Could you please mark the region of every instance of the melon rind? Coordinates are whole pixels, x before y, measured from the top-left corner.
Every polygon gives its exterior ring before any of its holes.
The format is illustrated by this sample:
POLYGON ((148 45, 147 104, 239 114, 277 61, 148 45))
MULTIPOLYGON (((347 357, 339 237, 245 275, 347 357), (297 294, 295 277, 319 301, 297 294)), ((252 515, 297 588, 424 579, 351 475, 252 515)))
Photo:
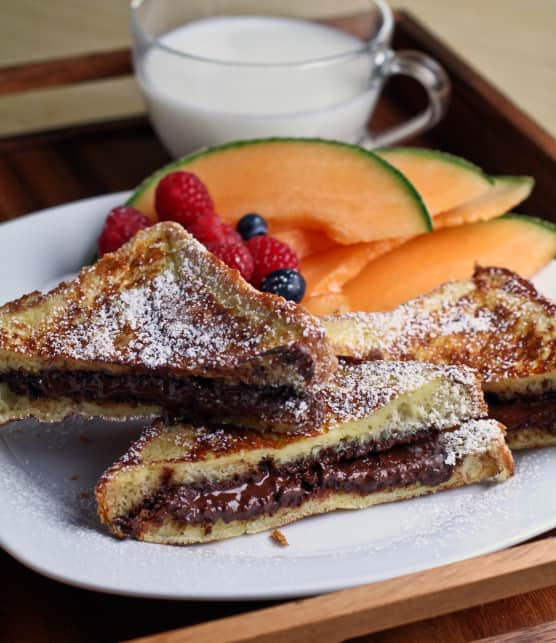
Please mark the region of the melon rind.
POLYGON ((418 191, 423 199, 428 210, 432 217, 439 213, 449 210, 478 197, 489 189, 494 183, 494 179, 488 175, 479 167, 465 159, 452 154, 433 149, 414 147, 393 147, 374 150, 377 155, 386 160, 402 172, 418 191))
MULTIPOLYGON (((127 203, 154 219, 154 193, 157 184, 167 173, 178 170, 187 170, 200 174, 203 180, 202 164, 223 154, 229 154, 229 174, 225 179, 233 184, 234 171, 240 172, 241 151, 254 146, 268 146, 268 166, 265 170, 264 179, 272 187, 272 167, 278 152, 284 152, 283 146, 290 146, 300 155, 309 153, 310 149, 295 149, 301 146, 319 146, 316 155, 328 175, 334 171, 329 168, 345 166, 352 153, 354 161, 361 160, 369 162, 369 185, 362 185, 361 190, 347 189, 345 197, 336 189, 330 198, 330 212, 324 212, 322 206, 327 203, 326 184, 321 179, 319 168, 315 168, 314 191, 321 200, 314 205, 307 199, 307 212, 303 213, 305 226, 323 231, 339 243, 353 243, 421 233, 432 230, 432 221, 423 200, 411 182, 399 171, 386 161, 366 149, 342 142, 308 138, 273 138, 233 142, 217 147, 205 149, 168 164, 143 181, 127 203), (354 215, 353 208, 359 219, 353 226, 345 224, 346 217, 354 215), (382 183, 384 192, 373 192, 373 181, 382 183), (342 213, 342 197, 346 203, 345 209, 342 213), (389 207, 389 216, 381 214, 389 207), (234 158, 234 152, 238 152, 238 156, 234 158), (370 218, 365 218, 367 211, 370 218)), ((223 219, 231 223, 247 212, 260 210, 260 204, 249 201, 249 186, 238 176, 237 185, 242 185, 243 203, 233 212, 226 211, 226 207, 219 207, 218 187, 205 178, 209 191, 215 196, 216 206, 223 219)), ((285 205, 280 212, 261 212, 272 223, 278 221, 282 225, 289 222, 297 224, 296 212, 288 212, 285 205)), ((303 203, 303 184, 295 185, 296 176, 292 176, 291 187, 285 186, 286 194, 290 191, 303 203)), ((366 176, 366 171, 356 164, 357 171, 366 176)), ((258 168, 250 166, 249 171, 259 173, 258 168)), ((274 206, 272 199, 267 199, 270 209, 274 206)), ((266 185, 262 180, 258 182, 265 189, 266 185)))
POLYGON ((460 225, 477 221, 486 221, 500 216, 512 210, 518 205, 528 198, 534 186, 534 178, 527 176, 493 176, 494 185, 482 195, 450 210, 434 216, 434 229, 450 226, 460 225))

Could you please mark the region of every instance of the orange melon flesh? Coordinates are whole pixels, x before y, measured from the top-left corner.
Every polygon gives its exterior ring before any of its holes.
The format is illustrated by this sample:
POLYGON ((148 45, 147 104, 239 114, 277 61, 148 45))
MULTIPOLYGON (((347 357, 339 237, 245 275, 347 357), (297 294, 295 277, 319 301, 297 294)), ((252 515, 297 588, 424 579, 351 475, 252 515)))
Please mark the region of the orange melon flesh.
POLYGON ((339 313, 348 312, 350 311, 348 299, 341 293, 330 293, 330 294, 311 297, 302 302, 303 307, 307 309, 311 314, 318 316, 339 313))
POLYGON ((403 173, 415 187, 423 199, 431 216, 447 211, 472 200, 487 192, 492 184, 492 180, 479 168, 459 157, 434 150, 419 148, 401 147, 397 148, 386 148, 374 151, 381 157, 386 160, 403 173))
POLYGON ((343 291, 351 311, 387 311, 450 280, 459 280, 469 278, 476 264, 505 267, 529 278, 556 256, 556 226, 530 217, 510 215, 498 219, 444 229, 413 239, 396 249, 369 263, 357 277, 346 285, 343 291))
POLYGON ((432 228, 431 220, 420 197, 408 180, 389 164, 363 148, 333 141, 305 139, 269 139, 234 143, 204 151, 177 161, 149 177, 136 191, 128 203, 148 215, 154 216, 154 194, 157 183, 167 173, 180 169, 195 173, 208 187, 218 212, 226 222, 234 224, 247 212, 258 212, 266 218, 270 225, 278 221, 282 226, 318 229, 339 243, 347 244, 424 233, 432 228))
POLYGON ((279 239, 291 247, 297 254, 300 259, 314 254, 323 252, 337 245, 334 241, 330 239, 327 235, 319 231, 300 228, 276 229, 271 226, 269 229, 269 234, 279 239))
POLYGON ((436 230, 443 227, 460 225, 477 221, 482 221, 497 217, 510 211, 529 196, 534 186, 534 179, 530 177, 509 176, 507 177, 493 177, 494 183, 487 191, 476 198, 448 211, 435 215, 433 223, 436 230))
POLYGON ((333 248, 306 258, 301 262, 301 271, 307 283, 307 293, 309 297, 324 295, 341 291, 344 284, 357 276, 369 261, 377 258, 402 244, 408 238, 399 238, 345 246, 337 245, 333 248))

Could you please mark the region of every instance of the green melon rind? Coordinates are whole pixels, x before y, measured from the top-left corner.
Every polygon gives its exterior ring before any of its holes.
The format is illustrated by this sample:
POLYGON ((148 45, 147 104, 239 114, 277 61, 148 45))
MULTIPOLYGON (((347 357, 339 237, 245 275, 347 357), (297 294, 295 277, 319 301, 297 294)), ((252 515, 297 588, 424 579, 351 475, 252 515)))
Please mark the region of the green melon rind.
POLYGON ((464 158, 458 156, 447 152, 433 149, 416 147, 390 147, 373 150, 380 157, 383 153, 387 158, 389 154, 414 154, 415 156, 428 157, 446 162, 460 167, 465 170, 470 172, 485 180, 489 184, 494 184, 494 178, 485 173, 483 169, 464 158))
POLYGON ((521 176, 491 175, 490 177, 493 181, 494 184, 498 183, 509 184, 517 184, 527 186, 528 190, 526 196, 521 200, 523 201, 529 197, 535 185, 535 178, 528 176, 521 176))
POLYGON ((556 235, 556 223, 537 217, 516 213, 508 213, 492 220, 492 222, 508 220, 515 220, 522 223, 531 224, 542 228, 547 231, 551 232, 552 234, 556 235))
POLYGON ((160 179, 170 172, 183 168, 202 157, 212 154, 252 145, 258 145, 268 143, 309 143, 335 146, 358 154, 388 170, 397 181, 409 194, 415 203, 424 224, 424 231, 433 231, 433 224, 432 219, 420 194, 406 176, 386 160, 374 153, 359 146, 343 142, 317 138, 288 138, 274 137, 270 138, 235 141, 220 146, 205 148, 176 160, 158 170, 143 181, 128 200, 125 205, 134 206, 147 190, 158 183, 160 179))
POLYGON ((509 183, 522 183, 531 185, 532 188, 535 184, 535 180, 533 177, 524 175, 491 175, 490 178, 494 181, 499 181, 509 183))

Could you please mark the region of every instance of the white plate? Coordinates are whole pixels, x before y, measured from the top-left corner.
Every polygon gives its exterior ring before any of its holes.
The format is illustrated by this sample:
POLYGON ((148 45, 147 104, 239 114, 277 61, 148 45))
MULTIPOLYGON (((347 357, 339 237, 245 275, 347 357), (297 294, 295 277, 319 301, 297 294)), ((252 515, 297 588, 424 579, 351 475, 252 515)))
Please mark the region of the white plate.
MULTIPOLYGON (((556 527, 556 448, 518 454, 516 477, 501 485, 479 485, 406 502, 311 518, 283 528, 291 546, 284 549, 274 544, 266 533, 208 545, 180 548, 114 540, 97 522, 92 491, 99 474, 122 452, 139 431, 139 426, 75 422, 44 427, 28 422, 0 430, 0 544, 16 558, 33 569, 55 579, 86 588, 131 595, 179 599, 270 599, 314 594, 401 575, 500 549, 556 527)), ((121 193, 62 206, 0 226, 0 302, 54 282, 65 274, 75 272, 88 257, 107 211, 126 197, 121 193)), ((547 295, 556 297, 556 263, 551 264, 535 281, 547 295)))

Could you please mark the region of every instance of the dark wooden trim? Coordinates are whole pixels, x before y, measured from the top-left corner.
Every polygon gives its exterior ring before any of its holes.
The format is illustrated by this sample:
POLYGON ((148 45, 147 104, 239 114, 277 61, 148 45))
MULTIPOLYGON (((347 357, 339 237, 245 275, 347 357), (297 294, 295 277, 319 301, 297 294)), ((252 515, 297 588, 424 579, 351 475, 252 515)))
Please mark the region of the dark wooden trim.
POLYGON ((553 643, 556 639, 556 620, 550 622, 510 632, 503 634, 477 640, 473 643, 530 643, 534 642, 541 643, 553 643))
POLYGON ((0 96, 45 88, 64 86, 80 82, 123 76, 132 73, 131 57, 129 48, 67 57, 34 63, 28 63, 7 67, 0 68, 0 96))
MULTIPOLYGON (((523 595, 526 589, 556 582, 552 562, 548 573, 540 572, 542 560, 553 555, 554 541, 547 541, 550 532, 525 545, 488 557, 511 568, 524 550, 538 565, 522 558, 523 570, 512 580, 474 561, 457 564, 456 570, 466 569, 453 575, 451 590, 444 584, 423 612, 419 607, 425 585, 392 580, 374 590, 347 590, 348 603, 342 603, 340 593, 317 599, 320 614, 304 611, 305 601, 287 603, 275 625, 254 618, 259 627, 287 628, 296 619, 302 633, 302 623, 319 622, 308 638, 314 638, 320 624, 335 619, 337 639, 351 634, 418 620, 364 640, 369 641, 431 640, 464 641, 536 625, 556 619, 556 586, 523 595), (457 612, 467 606, 517 592, 517 597, 457 612), (371 615, 369 597, 376 601, 378 620, 367 627, 371 615), (387 588, 396 589, 399 605, 383 608, 396 597, 387 588), (433 618, 433 614, 450 614, 433 618)), ((0 138, 0 221, 76 199, 132 188, 170 159, 144 116, 134 116, 107 122, 97 122, 0 138)), ((434 147, 465 156, 494 174, 532 174, 538 182, 532 197, 523 205, 524 212, 547 218, 556 215, 556 143, 552 137, 408 14, 398 11, 394 47, 419 49, 440 60, 453 80, 453 98, 445 121, 411 143, 434 147)), ((1 629, 5 640, 42 641, 48 639, 62 642, 124 640, 209 621, 267 606, 261 602, 233 603, 162 601, 105 595, 66 586, 36 574, 0 551, 0 565, 5 581, 0 592, 1 629)), ((121 76, 131 72, 129 51, 124 49, 0 70, 0 95, 121 76)), ((422 106, 423 96, 412 82, 398 77, 390 83, 372 121, 377 130, 393 124, 422 106)), ((445 575, 423 571, 431 587, 445 575)), ((283 636, 292 641, 292 627, 283 636)), ((160 635, 158 641, 177 640, 160 635)), ((348 23, 355 29, 365 25, 348 23)))

